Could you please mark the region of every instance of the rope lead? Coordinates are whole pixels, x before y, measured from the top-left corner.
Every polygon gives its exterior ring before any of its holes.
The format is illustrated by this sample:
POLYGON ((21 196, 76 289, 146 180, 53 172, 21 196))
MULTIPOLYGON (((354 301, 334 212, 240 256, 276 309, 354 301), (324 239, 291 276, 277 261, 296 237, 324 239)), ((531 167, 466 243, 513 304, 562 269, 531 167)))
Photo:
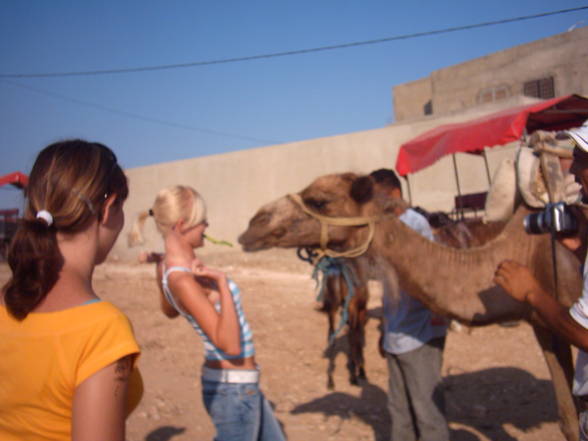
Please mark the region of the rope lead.
POLYGON ((355 294, 355 283, 357 283, 357 277, 352 267, 345 263, 343 259, 324 256, 316 263, 311 277, 316 281, 318 292, 316 300, 320 302, 324 301, 324 294, 328 277, 339 277, 342 275, 345 280, 347 287, 347 294, 344 300, 341 310, 341 317, 338 326, 329 337, 328 348, 334 343, 335 339, 348 321, 349 315, 349 305, 351 300, 355 294))

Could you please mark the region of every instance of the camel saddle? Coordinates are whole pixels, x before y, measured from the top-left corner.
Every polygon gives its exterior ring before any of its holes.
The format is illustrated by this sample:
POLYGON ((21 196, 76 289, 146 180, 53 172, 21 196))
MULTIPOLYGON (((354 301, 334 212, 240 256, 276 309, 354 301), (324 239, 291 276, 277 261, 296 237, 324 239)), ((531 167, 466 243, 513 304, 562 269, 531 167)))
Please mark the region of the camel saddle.
POLYGON ((562 170, 560 158, 572 159, 573 143, 568 137, 560 137, 553 132, 537 131, 529 139, 527 145, 521 145, 513 158, 506 158, 499 164, 488 192, 485 208, 484 222, 505 221, 514 213, 519 197, 530 207, 540 209, 548 203, 559 202, 563 201, 569 204, 577 202, 580 196, 580 185, 575 182, 574 176, 567 171, 562 170))

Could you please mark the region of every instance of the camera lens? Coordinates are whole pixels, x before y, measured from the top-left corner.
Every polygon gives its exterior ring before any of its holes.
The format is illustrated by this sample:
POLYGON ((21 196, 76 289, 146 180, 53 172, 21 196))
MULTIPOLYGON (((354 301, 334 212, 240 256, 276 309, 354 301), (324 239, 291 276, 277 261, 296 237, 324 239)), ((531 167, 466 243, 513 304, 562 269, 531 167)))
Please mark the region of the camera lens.
POLYGON ((529 234, 543 234, 549 231, 545 229, 544 220, 544 211, 539 213, 534 213, 527 215, 524 219, 524 225, 525 231, 529 234))
POLYGON ((528 234, 540 234, 549 233, 563 235, 576 233, 578 228, 578 224, 574 215, 569 206, 562 202, 547 204, 546 208, 541 212, 527 215, 524 220, 524 228, 528 234))

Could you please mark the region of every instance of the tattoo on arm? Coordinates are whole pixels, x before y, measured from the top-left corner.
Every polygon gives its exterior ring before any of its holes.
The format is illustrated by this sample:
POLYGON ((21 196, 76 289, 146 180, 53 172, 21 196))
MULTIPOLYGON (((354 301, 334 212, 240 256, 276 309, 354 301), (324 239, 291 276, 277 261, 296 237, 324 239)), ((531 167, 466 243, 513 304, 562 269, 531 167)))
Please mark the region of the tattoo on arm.
POLYGON ((128 355, 116 361, 115 370, 115 377, 116 385, 114 393, 117 397, 121 391, 125 389, 131 373, 132 369, 132 355, 128 355))
POLYGON ((126 382, 129 378, 132 366, 132 359, 130 355, 128 355, 116 361, 115 371, 116 381, 121 382, 126 382))

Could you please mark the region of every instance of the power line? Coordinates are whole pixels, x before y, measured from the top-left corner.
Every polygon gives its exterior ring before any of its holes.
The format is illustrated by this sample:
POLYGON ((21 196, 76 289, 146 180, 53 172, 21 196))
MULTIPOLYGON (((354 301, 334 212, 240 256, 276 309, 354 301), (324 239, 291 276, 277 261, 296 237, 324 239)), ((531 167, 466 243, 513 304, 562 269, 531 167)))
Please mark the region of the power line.
POLYGON ((175 64, 113 69, 44 73, 24 73, 0 74, 0 78, 33 78, 79 76, 85 76, 111 74, 131 73, 173 69, 232 63, 304 54, 331 50, 342 49, 360 46, 378 44, 393 41, 409 39, 467 30, 534 19, 588 9, 588 5, 579 7, 548 12, 469 25, 459 26, 429 31, 355 42, 281 52, 248 56, 204 61, 175 64))
POLYGON ((150 117, 116 109, 102 105, 81 100, 64 95, 25 85, 12 81, 1 79, 2 82, 40 94, 65 101, 111 113, 121 115, 126 117, 170 127, 199 132, 217 136, 229 137, 257 143, 268 144, 281 144, 279 141, 263 139, 209 129, 196 127, 184 124, 177 123, 150 117))

